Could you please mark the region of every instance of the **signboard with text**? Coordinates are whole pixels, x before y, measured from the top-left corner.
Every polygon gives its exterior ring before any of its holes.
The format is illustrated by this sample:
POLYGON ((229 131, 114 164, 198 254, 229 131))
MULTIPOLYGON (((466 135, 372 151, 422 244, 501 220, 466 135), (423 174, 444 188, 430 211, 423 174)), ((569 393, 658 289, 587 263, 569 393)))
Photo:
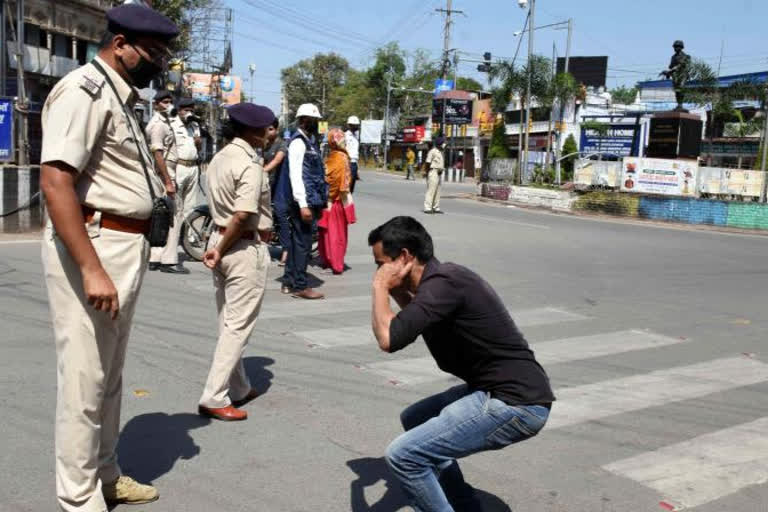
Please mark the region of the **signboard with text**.
POLYGON ((14 160, 14 104, 13 99, 0 97, 0 162, 8 162, 14 160))
POLYGON ((426 130, 424 126, 411 126, 403 128, 403 142, 408 143, 419 143, 424 139, 426 130))
POLYGON ((473 120, 472 112, 473 100, 465 99, 434 99, 433 103, 432 118, 434 123, 442 123, 443 117, 443 108, 445 108, 445 123, 448 125, 461 125, 472 124, 473 120))
POLYGON ((222 76, 203 73, 186 73, 184 76, 184 82, 187 89, 190 90, 192 97, 203 102, 211 101, 213 96, 217 96, 220 93, 223 103, 230 105, 238 104, 241 100, 241 80, 238 76, 220 75, 222 76), (214 81, 212 88, 212 81, 215 75, 218 80, 218 88, 214 81))
POLYGON ((582 128, 580 146, 582 153, 607 153, 616 155, 622 157, 633 156, 633 148, 639 148, 639 140, 640 130, 635 130, 635 125, 617 124, 611 124, 607 132, 601 136, 596 130, 586 129, 582 128))
POLYGON ((625 157, 623 163, 621 190, 628 192, 690 197, 696 196, 696 181, 698 169, 698 163, 694 160, 680 160, 648 158, 625 157))
POLYGON ((454 82, 451 80, 437 79, 435 82, 434 96, 438 95, 440 92, 453 90, 454 86, 454 82))

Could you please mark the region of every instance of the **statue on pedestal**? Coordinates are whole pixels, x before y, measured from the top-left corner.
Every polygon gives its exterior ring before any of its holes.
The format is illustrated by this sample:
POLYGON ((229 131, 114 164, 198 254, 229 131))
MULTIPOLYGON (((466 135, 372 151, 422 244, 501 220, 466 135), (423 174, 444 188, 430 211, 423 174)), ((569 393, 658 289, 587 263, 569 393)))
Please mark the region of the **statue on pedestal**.
POLYGON ((691 57, 683 51, 684 47, 684 42, 678 39, 673 45, 675 52, 671 59, 669 68, 661 72, 660 75, 672 80, 678 105, 675 111, 685 112, 683 105, 685 95, 684 90, 686 84, 690 76, 691 57))

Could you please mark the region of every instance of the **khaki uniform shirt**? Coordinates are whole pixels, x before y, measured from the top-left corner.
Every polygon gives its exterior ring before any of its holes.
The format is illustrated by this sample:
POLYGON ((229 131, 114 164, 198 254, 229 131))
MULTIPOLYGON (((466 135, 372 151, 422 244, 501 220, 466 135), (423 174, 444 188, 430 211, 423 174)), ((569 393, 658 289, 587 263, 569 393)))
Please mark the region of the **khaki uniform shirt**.
POLYGON ((119 100, 101 73, 91 63, 71 72, 59 81, 48 96, 42 112, 43 137, 41 163, 63 162, 77 170, 76 191, 80 203, 100 211, 137 219, 147 219, 151 215, 152 201, 140 158, 143 158, 149 172, 151 182, 157 196, 164 196, 164 186, 154 171, 153 161, 133 111, 137 92, 107 64, 96 57, 114 83, 121 100, 119 100), (127 118, 119 102, 125 102, 129 114, 127 118))
POLYGON ((226 227, 236 211, 254 213, 246 230, 269 230, 272 226, 271 202, 269 182, 263 169, 263 160, 249 143, 240 138, 236 138, 215 155, 208 166, 207 175, 209 190, 209 203, 212 219, 217 226, 226 227))
POLYGON ((178 161, 178 143, 175 132, 177 128, 175 121, 178 117, 169 118, 156 111, 147 126, 145 132, 152 153, 159 151, 163 151, 163 157, 167 163, 172 163, 178 161))
POLYGON ((426 163, 430 165, 430 169, 435 170, 444 170, 445 168, 443 153, 437 148, 432 148, 428 153, 426 159, 426 163))
POLYGON ((193 138, 200 136, 196 123, 186 124, 179 118, 175 117, 178 122, 174 124, 176 140, 178 147, 177 155, 180 160, 196 161, 198 157, 198 152, 193 138))

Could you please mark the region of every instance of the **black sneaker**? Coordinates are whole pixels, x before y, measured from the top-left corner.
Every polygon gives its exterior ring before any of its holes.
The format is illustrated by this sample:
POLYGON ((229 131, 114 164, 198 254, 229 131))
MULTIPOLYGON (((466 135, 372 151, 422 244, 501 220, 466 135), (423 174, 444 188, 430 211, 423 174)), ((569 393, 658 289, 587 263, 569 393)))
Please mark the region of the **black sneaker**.
POLYGON ((161 265, 159 262, 150 262, 148 268, 149 271, 156 271, 160 269, 161 265))

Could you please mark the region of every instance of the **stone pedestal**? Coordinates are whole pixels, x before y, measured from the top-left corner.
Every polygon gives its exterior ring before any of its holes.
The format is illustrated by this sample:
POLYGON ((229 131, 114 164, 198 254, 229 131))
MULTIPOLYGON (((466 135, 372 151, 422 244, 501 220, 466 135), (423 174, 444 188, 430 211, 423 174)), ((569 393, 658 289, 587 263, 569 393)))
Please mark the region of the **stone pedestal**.
POLYGON ((701 144, 703 128, 703 123, 699 116, 685 112, 672 111, 655 114, 651 117, 648 146, 645 156, 653 158, 674 159, 678 158, 695 159, 699 157, 701 150, 701 144))

